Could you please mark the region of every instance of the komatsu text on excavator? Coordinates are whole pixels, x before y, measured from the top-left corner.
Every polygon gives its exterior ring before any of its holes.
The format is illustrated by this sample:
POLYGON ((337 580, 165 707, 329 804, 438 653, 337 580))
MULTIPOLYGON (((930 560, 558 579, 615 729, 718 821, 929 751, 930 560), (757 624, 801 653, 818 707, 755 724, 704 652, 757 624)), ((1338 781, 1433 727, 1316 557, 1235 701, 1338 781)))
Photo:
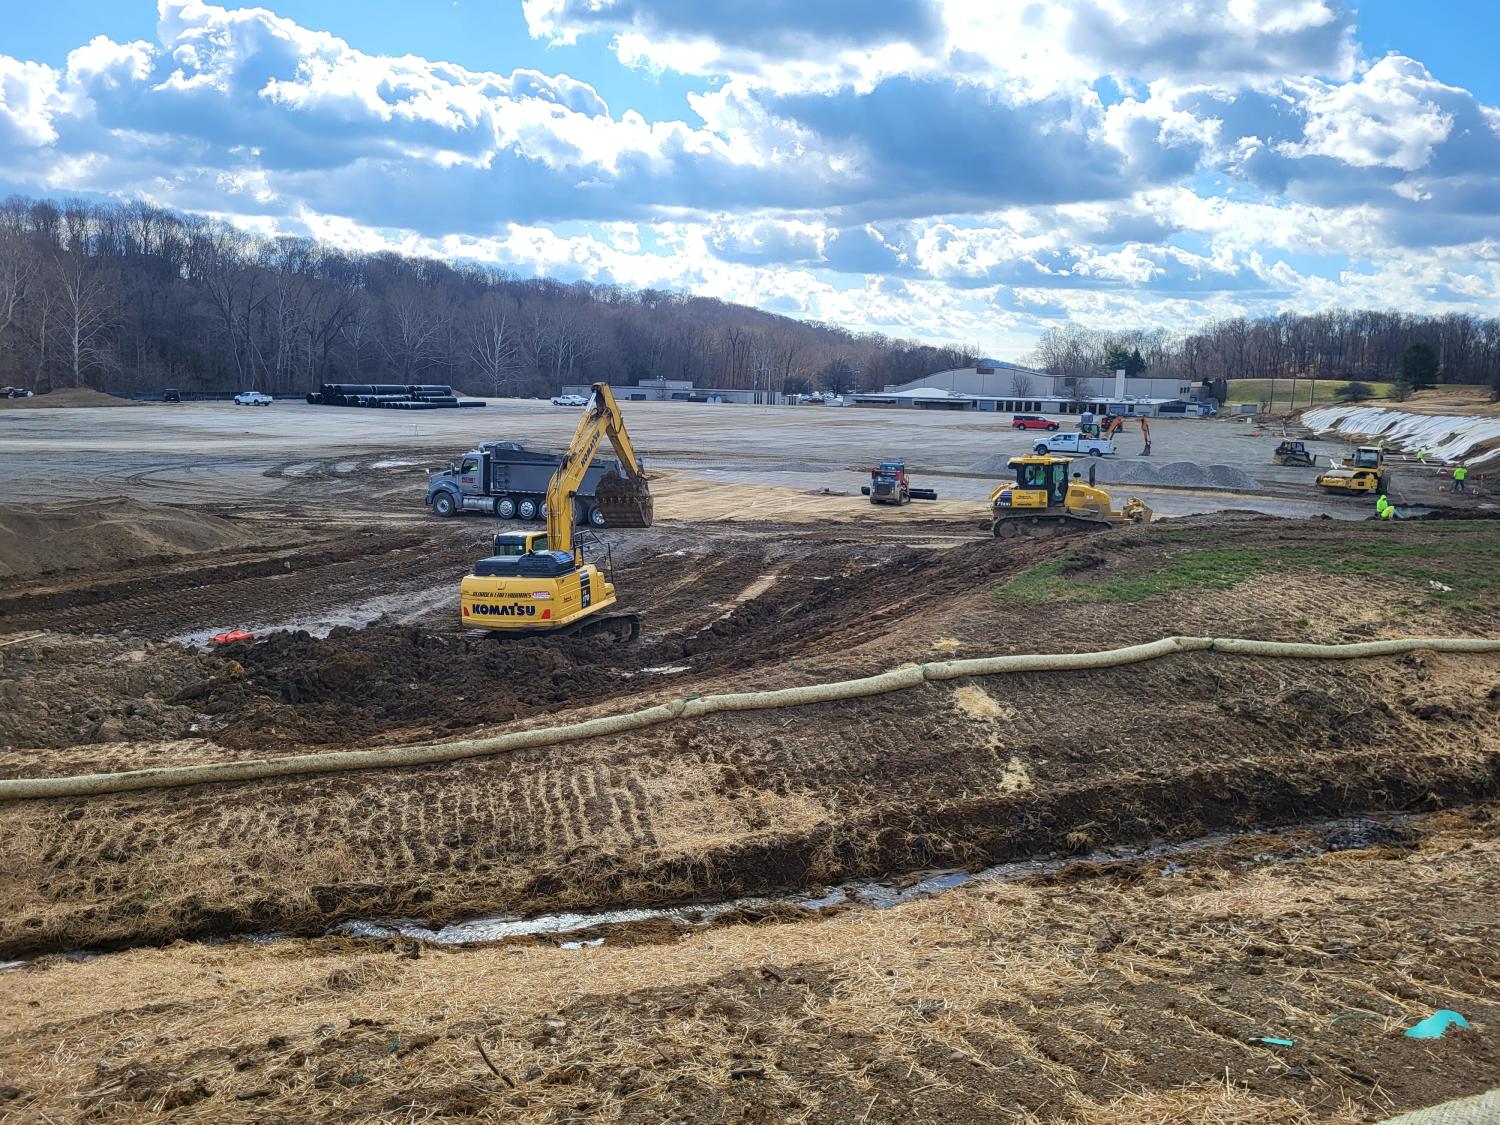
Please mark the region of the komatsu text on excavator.
POLYGON ((525 532, 496 534, 495 555, 479 560, 460 585, 461 624, 511 635, 587 633, 629 641, 638 636, 639 620, 634 614, 605 614, 616 602, 614 583, 573 544, 576 493, 601 442, 608 437, 624 473, 608 472, 596 486, 595 498, 606 528, 649 527, 652 523, 652 499, 641 464, 631 444, 617 404, 607 384, 594 383, 590 399, 569 446, 548 485, 545 510, 547 533, 525 532))

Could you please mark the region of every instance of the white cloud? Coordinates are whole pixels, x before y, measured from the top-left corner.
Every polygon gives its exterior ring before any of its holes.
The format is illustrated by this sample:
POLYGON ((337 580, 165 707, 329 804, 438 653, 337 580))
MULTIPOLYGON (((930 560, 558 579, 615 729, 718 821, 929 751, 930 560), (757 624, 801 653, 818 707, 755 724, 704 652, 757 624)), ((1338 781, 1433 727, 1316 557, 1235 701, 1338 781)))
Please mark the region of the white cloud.
POLYGON ((1358 59, 1353 10, 1341 0, 891 0, 765 0, 750 6, 692 0, 526 0, 532 33, 558 43, 599 35, 629 64, 715 78, 688 98, 698 120, 649 120, 627 105, 612 108, 587 81, 523 69, 493 74, 414 56, 379 56, 260 8, 225 9, 195 0, 159 0, 158 43, 87 39, 60 69, 0 55, 0 164, 11 187, 133 195, 270 230, 308 233, 348 246, 385 247, 493 262, 521 272, 691 290, 807 316, 929 339, 976 339, 993 351, 1058 315, 1183 326, 1209 315, 1370 303, 1430 310, 1492 303, 1500 232, 1500 113, 1407 58, 1358 59))

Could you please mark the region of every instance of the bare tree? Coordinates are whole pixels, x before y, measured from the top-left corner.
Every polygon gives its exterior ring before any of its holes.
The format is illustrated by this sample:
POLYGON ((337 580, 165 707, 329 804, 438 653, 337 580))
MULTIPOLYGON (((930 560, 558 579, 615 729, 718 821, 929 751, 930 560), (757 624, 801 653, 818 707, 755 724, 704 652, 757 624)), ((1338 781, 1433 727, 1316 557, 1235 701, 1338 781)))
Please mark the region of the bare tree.
POLYGON ((485 295, 470 312, 468 331, 470 357, 496 398, 502 396, 521 367, 519 341, 512 311, 498 294, 490 293, 485 295))
POLYGON ((58 329, 71 386, 84 386, 86 373, 113 370, 117 365, 117 355, 110 346, 109 333, 115 323, 116 311, 112 286, 101 270, 95 268, 82 253, 69 253, 58 258, 56 265, 59 301, 58 329))

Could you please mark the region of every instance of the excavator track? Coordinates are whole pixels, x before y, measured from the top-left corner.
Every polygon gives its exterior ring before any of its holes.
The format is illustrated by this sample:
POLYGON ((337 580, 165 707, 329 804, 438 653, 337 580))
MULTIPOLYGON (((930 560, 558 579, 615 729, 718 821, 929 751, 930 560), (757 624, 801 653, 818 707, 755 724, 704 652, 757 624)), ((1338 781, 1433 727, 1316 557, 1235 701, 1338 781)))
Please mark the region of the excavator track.
POLYGON ((588 617, 559 628, 490 630, 489 636, 502 639, 520 639, 542 637, 581 637, 625 644, 633 642, 639 637, 640 617, 636 614, 614 614, 588 617))
POLYGON ((596 489, 595 501, 603 517, 606 528, 649 528, 653 521, 653 502, 649 487, 644 477, 623 477, 612 469, 602 477, 596 489))

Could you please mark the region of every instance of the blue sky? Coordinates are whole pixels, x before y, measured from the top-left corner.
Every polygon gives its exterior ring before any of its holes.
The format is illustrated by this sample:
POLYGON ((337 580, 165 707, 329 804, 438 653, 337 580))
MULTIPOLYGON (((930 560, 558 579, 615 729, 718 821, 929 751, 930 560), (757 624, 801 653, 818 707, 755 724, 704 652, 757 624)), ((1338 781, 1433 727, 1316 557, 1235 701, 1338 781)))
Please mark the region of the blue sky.
POLYGON ((1103 326, 1184 328, 1210 318, 1351 305, 1494 314, 1500 279, 1500 78, 1488 57, 1500 35, 1500 6, 1463 0, 1421 6, 1394 0, 1040 0, 1024 6, 969 0, 767 0, 729 6, 687 0, 270 0, 262 9, 189 0, 58 0, 8 11, 0 39, 0 188, 33 195, 143 198, 255 229, 488 262, 524 274, 688 290, 896 335, 969 342, 1011 358, 1062 318, 1103 326))

